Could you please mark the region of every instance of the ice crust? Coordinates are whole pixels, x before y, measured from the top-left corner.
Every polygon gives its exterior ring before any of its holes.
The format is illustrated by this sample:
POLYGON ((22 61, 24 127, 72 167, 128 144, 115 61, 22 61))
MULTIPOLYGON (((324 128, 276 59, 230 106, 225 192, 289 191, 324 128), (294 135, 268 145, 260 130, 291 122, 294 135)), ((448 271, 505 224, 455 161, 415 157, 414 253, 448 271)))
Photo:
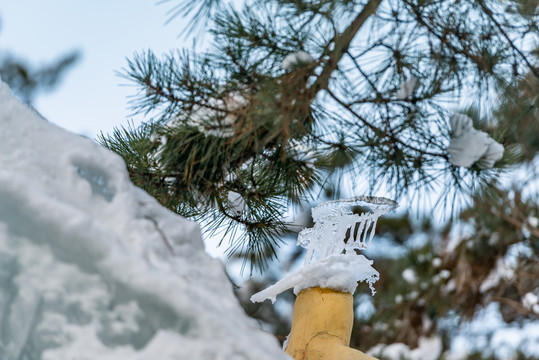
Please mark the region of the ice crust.
POLYGON ((294 293, 298 294, 301 290, 313 287, 318 287, 334 289, 343 292, 354 293, 358 282, 366 281, 374 294, 373 284, 379 279, 379 273, 371 266, 373 262, 356 252, 368 247, 374 235, 377 219, 383 214, 395 209, 399 205, 392 200, 379 197, 361 196, 356 198, 326 202, 312 209, 312 216, 315 223, 314 227, 305 229, 299 233, 297 243, 307 249, 304 268, 290 274, 275 284, 251 297, 252 302, 261 302, 268 298, 274 303, 277 295, 290 288, 294 288, 294 293), (360 214, 356 213, 361 210, 360 214))
POLYGON ((125 164, 120 157, 84 138, 67 132, 52 125, 15 99, 6 85, 0 83, 0 360, 37 359, 64 360, 171 359, 287 359, 275 339, 257 328, 256 323, 246 316, 236 300, 222 264, 205 253, 198 225, 182 218, 159 205, 156 200, 130 182, 125 164))

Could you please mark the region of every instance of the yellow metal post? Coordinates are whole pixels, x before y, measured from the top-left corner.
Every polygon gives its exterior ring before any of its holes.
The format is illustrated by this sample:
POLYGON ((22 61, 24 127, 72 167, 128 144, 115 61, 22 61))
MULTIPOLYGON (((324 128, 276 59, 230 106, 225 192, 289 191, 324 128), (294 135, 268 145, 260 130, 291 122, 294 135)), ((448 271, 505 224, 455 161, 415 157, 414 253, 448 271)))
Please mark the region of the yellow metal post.
POLYGON ((292 328, 286 352, 296 360, 375 360, 377 359, 349 347, 353 323, 353 298, 352 294, 339 292, 334 290, 317 287, 303 290, 298 295, 295 301, 292 328))

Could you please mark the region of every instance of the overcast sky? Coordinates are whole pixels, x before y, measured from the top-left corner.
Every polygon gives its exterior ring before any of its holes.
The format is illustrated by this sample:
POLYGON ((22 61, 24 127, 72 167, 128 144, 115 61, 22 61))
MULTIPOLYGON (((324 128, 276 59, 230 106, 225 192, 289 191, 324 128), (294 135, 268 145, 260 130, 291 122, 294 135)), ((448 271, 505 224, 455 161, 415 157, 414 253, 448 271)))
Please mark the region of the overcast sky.
POLYGON ((158 5, 156 0, 22 0, 2 0, 0 4, 0 50, 6 50, 35 64, 49 63, 60 56, 73 50, 80 50, 82 57, 79 62, 67 75, 59 88, 52 93, 38 96, 35 106, 47 119, 68 130, 94 138, 99 131, 110 132, 115 126, 126 125, 130 112, 127 106, 128 96, 135 94, 135 88, 126 86, 128 82, 114 73, 126 65, 126 57, 131 57, 134 52, 150 48, 158 54, 187 46, 188 42, 180 35, 183 19, 177 18, 166 26, 167 12, 177 1, 158 5))

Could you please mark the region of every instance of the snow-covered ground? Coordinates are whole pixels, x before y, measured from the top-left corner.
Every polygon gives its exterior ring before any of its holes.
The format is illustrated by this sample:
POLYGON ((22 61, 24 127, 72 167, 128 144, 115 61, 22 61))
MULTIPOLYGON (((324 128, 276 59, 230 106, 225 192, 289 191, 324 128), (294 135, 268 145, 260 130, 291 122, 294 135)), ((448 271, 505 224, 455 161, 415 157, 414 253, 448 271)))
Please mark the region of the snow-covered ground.
POLYGON ((0 360, 23 359, 189 359, 258 360, 287 358, 274 338, 258 329, 256 323, 246 316, 236 300, 222 264, 205 253, 198 226, 161 207, 153 198, 130 182, 124 162, 116 155, 79 136, 71 134, 51 124, 15 99, 5 84, 0 83, 0 360))

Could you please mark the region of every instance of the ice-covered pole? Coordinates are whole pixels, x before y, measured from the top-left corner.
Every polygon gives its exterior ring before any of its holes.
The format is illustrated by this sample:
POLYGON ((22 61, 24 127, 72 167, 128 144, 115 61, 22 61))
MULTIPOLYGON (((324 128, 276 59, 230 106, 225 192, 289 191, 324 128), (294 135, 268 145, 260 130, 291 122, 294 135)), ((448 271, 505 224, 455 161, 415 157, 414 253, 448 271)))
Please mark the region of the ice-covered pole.
POLYGON ((348 359, 360 360, 373 358, 357 350, 349 348, 353 319, 353 296, 358 282, 366 280, 374 294, 373 283, 378 280, 380 274, 371 266, 372 262, 357 252, 367 248, 373 238, 378 217, 396 208, 398 204, 392 200, 378 197, 363 196, 350 199, 326 202, 313 209, 312 214, 315 224, 313 228, 302 230, 298 236, 298 244, 307 249, 304 268, 290 274, 275 284, 251 297, 252 302, 260 302, 270 298, 273 302, 278 294, 292 287, 296 296, 292 328, 286 352, 295 359, 309 360, 324 359, 348 359))

